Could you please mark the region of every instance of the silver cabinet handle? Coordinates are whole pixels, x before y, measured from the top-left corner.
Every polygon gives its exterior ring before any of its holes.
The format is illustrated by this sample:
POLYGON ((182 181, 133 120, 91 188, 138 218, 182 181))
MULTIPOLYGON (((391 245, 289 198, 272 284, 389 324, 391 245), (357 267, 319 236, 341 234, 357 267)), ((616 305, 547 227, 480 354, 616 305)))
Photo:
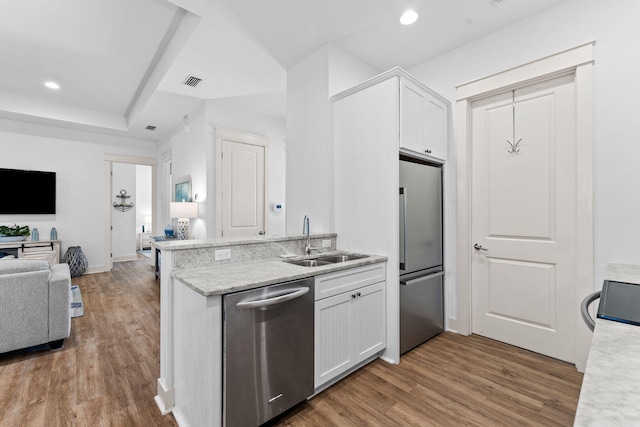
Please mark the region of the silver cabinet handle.
POLYGON ((242 302, 237 303, 236 306, 239 309, 244 309, 260 307, 273 305, 281 303, 295 299, 309 292, 308 286, 303 288, 299 289, 294 292, 276 297, 267 299, 261 300, 242 302))
POLYGON ((477 250, 488 251, 488 249, 483 247, 480 245, 476 243, 475 243, 473 247, 477 250))

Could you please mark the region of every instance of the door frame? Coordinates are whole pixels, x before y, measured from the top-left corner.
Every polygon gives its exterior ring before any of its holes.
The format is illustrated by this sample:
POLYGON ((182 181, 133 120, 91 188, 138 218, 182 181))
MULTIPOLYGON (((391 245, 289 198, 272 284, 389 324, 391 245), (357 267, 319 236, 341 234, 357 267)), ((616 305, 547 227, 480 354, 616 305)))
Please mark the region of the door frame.
POLYGON ((269 235, 269 156, 269 141, 266 136, 255 134, 225 128, 215 127, 215 174, 216 178, 215 193, 215 210, 216 214, 215 223, 215 234, 216 238, 222 238, 222 217, 223 213, 222 190, 222 170, 221 166, 222 144, 223 140, 264 147, 264 204, 263 208, 264 212, 264 227, 265 235, 269 235))
POLYGON ((129 164, 151 166, 152 181, 151 186, 152 226, 152 233, 157 231, 159 221, 157 217, 156 194, 157 182, 156 171, 157 162, 155 158, 151 158, 119 155, 104 153, 105 186, 106 192, 105 197, 106 201, 105 206, 105 241, 104 264, 104 271, 111 271, 113 268, 112 245, 112 222, 113 206, 112 206, 114 194, 112 186, 112 167, 113 163, 124 163, 129 164))
POLYGON ((576 109, 577 210, 580 214, 576 223, 576 284, 574 296, 574 305, 576 345, 576 367, 580 372, 584 372, 592 335, 582 322, 580 315, 580 301, 594 289, 593 230, 593 70, 594 63, 593 48, 596 43, 592 41, 562 52, 483 78, 466 83, 457 87, 457 135, 456 139, 457 161, 457 309, 456 318, 449 319, 450 328, 468 336, 472 330, 471 271, 472 248, 471 233, 472 205, 471 182, 472 175, 471 142, 471 104, 475 100, 518 87, 570 73, 575 75, 576 109))

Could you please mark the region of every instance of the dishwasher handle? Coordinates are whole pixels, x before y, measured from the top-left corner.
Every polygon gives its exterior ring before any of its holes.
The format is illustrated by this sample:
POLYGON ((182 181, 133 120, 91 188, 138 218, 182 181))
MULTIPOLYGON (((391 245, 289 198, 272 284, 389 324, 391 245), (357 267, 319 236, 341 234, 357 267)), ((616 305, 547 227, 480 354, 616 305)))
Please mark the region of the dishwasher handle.
POLYGON ((304 295, 309 292, 309 287, 304 287, 290 293, 276 297, 253 301, 240 302, 236 304, 236 308, 241 309, 246 309, 262 307, 278 304, 298 298, 304 295))

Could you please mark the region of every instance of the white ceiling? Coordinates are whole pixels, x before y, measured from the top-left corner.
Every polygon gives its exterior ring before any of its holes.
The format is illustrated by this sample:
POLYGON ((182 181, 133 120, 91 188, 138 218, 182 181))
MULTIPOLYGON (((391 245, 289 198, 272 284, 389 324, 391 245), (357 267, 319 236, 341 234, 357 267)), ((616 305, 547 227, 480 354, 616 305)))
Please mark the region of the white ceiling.
POLYGON ((0 19, 0 117, 156 141, 165 136, 204 100, 215 100, 222 105, 279 118, 286 116, 286 70, 326 43, 333 43, 382 71, 397 66, 408 68, 559 3, 564 0, 503 0, 496 6, 489 0, 119 0, 25 0, 4 2, 0 19), (408 7, 420 12, 420 20, 409 28, 399 25, 398 18, 408 7), (182 85, 189 74, 204 80, 195 88, 182 85), (43 87, 46 80, 54 80, 62 86, 58 92, 43 87), (148 124, 158 126, 155 132, 144 130, 148 124))

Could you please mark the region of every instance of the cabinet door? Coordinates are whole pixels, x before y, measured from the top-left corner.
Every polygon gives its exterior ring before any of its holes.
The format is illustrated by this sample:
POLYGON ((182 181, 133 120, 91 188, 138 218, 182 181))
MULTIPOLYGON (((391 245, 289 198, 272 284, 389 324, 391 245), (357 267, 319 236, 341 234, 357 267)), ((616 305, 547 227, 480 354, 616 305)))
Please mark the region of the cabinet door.
POLYGON ((426 108, 426 94, 417 86, 407 81, 401 80, 400 100, 401 106, 400 115, 401 119, 400 136, 400 143, 401 147, 424 154, 426 154, 427 149, 426 142, 427 129, 426 124, 427 113, 426 108))
POLYGON ((447 105, 439 99, 429 94, 425 99, 426 105, 426 141, 427 149, 432 151, 429 155, 444 160, 447 156, 447 118, 448 116, 447 105))
POLYGON ((447 155, 447 121, 448 115, 447 104, 421 87, 405 80, 401 80, 401 108, 400 112, 401 120, 400 147, 422 154, 444 160, 447 155))
POLYGON ((354 352, 352 315, 353 307, 357 302, 355 290, 320 300, 315 303, 315 316, 314 337, 315 351, 314 384, 316 388, 352 367, 354 363, 353 356, 354 352))
POLYGON ((385 293, 386 283, 385 281, 356 290, 357 302, 354 306, 354 321, 355 362, 357 363, 377 353, 386 347, 386 302, 385 293))

